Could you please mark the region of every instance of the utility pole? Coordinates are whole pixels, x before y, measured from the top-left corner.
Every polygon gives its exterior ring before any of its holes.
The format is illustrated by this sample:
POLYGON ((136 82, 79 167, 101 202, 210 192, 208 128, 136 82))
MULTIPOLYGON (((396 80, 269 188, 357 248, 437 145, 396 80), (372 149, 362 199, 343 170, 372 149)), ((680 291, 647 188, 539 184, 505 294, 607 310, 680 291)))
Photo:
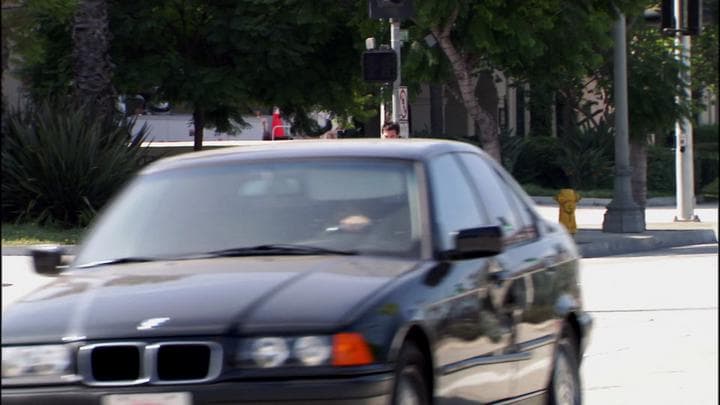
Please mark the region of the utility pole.
POLYGON ((644 209, 633 200, 631 189, 631 168, 629 162, 629 135, 626 56, 626 27, 625 16, 620 10, 616 9, 618 17, 613 27, 614 51, 614 75, 615 121, 615 171, 613 199, 607 207, 602 226, 603 232, 624 233, 639 233, 645 231, 645 220, 644 209))

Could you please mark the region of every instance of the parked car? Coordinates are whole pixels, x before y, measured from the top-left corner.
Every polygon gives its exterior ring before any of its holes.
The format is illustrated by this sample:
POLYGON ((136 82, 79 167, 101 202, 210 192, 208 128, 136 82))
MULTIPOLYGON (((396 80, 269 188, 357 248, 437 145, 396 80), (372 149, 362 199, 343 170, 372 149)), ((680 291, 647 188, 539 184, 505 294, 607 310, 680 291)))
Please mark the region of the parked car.
POLYGON ((61 262, 62 248, 34 250, 35 271, 58 279, 11 305, 2 316, 2 404, 210 404, 214 403, 373 404, 487 403, 504 400, 527 403, 580 404, 581 394, 579 368, 591 328, 591 317, 583 311, 578 276, 579 255, 572 239, 561 226, 542 219, 525 193, 507 173, 481 150, 466 143, 437 140, 363 140, 271 143, 188 154, 158 161, 145 168, 97 219, 69 266, 61 262))

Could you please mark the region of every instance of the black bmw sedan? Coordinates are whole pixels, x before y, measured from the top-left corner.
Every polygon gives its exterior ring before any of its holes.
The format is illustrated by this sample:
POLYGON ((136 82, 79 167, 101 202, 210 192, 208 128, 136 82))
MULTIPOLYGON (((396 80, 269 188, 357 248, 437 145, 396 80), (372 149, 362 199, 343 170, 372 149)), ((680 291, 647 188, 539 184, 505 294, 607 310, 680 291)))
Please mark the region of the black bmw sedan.
POLYGON ((562 227, 539 218, 530 199, 505 171, 478 148, 464 143, 435 140, 394 140, 346 140, 275 143, 188 154, 155 162, 138 174, 97 219, 70 264, 62 262, 62 249, 34 250, 35 271, 57 279, 11 305, 2 315, 2 403, 137 405, 242 404, 417 404, 526 403, 581 404, 579 367, 593 321, 582 309, 576 245, 562 227))

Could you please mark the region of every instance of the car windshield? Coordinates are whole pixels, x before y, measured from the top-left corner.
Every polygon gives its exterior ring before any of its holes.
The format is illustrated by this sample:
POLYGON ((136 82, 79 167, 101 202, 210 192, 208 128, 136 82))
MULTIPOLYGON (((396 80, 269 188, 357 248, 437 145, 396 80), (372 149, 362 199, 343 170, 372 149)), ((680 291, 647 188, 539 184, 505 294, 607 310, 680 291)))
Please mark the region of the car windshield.
POLYGON ((410 257, 418 255, 420 239, 419 198, 414 166, 411 161, 380 159, 314 159, 282 162, 224 163, 211 166, 195 166, 140 175, 112 204, 89 233, 73 265, 90 267, 96 264, 134 262, 125 258, 141 258, 145 261, 182 258, 271 254, 371 254, 410 257))

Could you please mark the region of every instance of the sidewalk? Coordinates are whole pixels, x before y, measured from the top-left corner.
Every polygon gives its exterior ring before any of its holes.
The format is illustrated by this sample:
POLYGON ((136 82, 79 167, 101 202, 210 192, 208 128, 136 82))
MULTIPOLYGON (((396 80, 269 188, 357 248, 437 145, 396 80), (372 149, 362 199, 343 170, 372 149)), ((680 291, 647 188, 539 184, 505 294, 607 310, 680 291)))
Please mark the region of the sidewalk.
MULTIPOLYGON (((718 204, 699 204, 694 211, 700 222, 673 222, 677 212, 672 202, 667 199, 650 199, 645 211, 646 223, 646 231, 642 233, 602 233, 602 224, 609 199, 589 199, 579 202, 576 213, 576 221, 578 225, 578 231, 575 235, 575 240, 583 256, 587 258, 610 256, 647 251, 664 248, 713 243, 718 243, 718 204)), ((543 217, 555 223, 558 222, 558 205, 549 197, 534 197, 538 210, 543 217)))
MULTIPOLYGON (((697 244, 718 243, 718 204, 699 204, 694 211, 702 222, 673 222, 676 212, 673 205, 664 200, 650 200, 646 209, 646 232, 619 234, 601 232, 606 206, 611 200, 599 199, 588 199, 588 201, 581 200, 576 212, 576 221, 578 225, 578 231, 574 237, 583 256, 587 258, 609 256, 633 253, 670 247, 685 246, 697 244)), ((534 197, 540 215, 553 223, 558 223, 558 205, 548 197, 534 197)), ((1 251, 3 256, 20 256, 27 255, 27 246, 3 247, 1 251)), ((69 253, 74 252, 75 246, 68 246, 69 253)))

